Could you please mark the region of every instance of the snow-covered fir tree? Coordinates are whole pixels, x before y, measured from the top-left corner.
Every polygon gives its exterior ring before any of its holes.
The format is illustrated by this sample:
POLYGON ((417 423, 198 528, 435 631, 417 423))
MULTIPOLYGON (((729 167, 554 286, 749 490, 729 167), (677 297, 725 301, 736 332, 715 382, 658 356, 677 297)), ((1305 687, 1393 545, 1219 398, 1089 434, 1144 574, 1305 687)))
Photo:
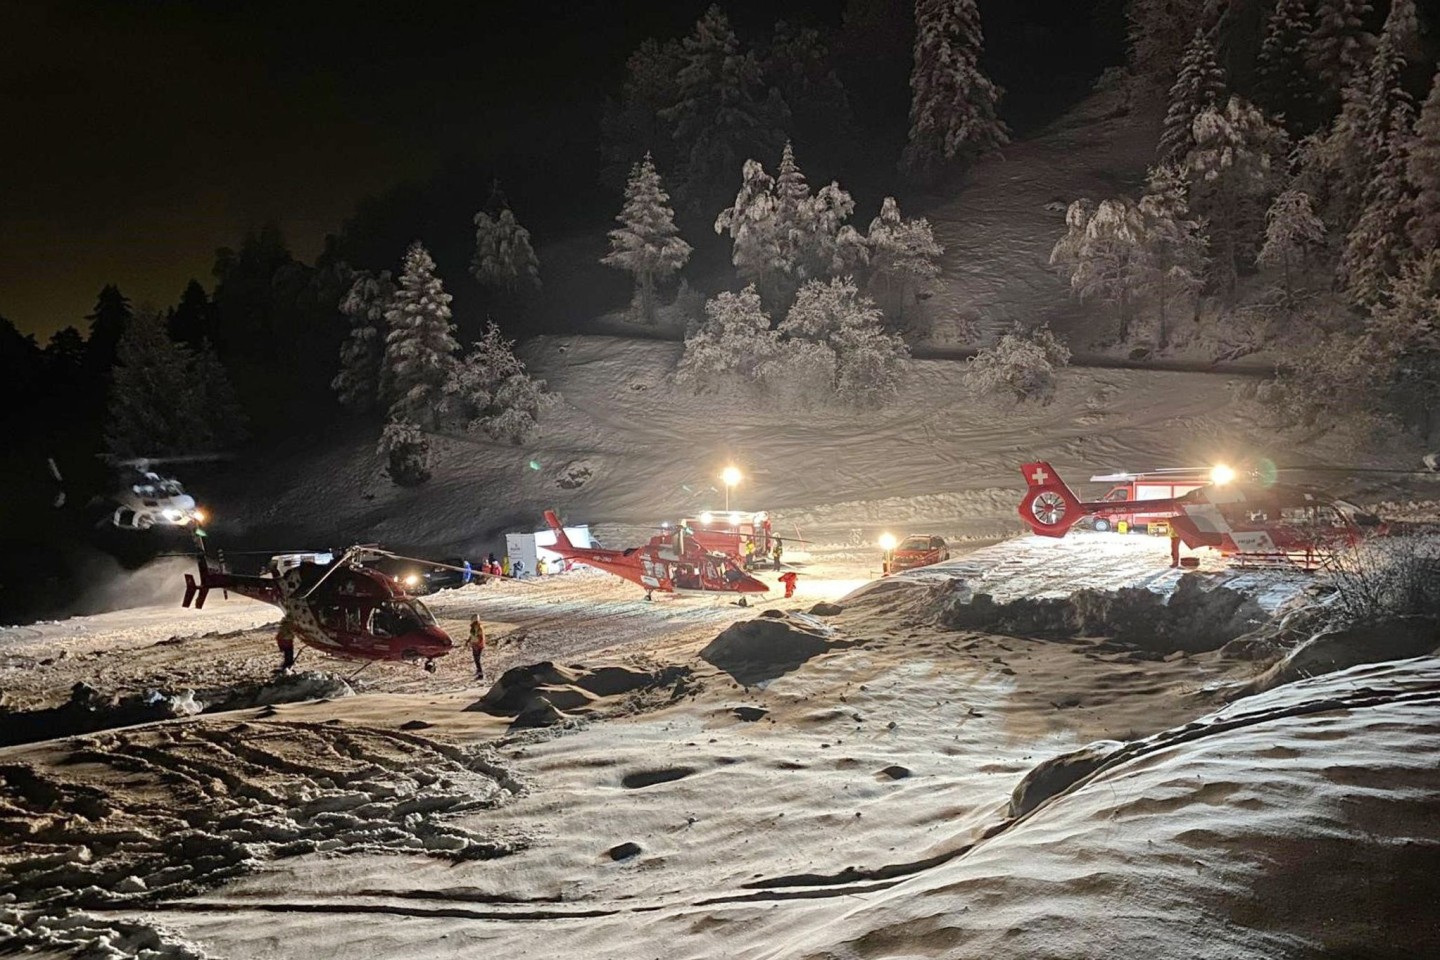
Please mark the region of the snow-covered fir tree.
POLYGON ((602 168, 601 183, 618 190, 623 189, 634 166, 634 158, 647 152, 652 154, 657 167, 671 172, 673 183, 676 157, 671 124, 660 117, 662 111, 674 105, 679 98, 676 78, 683 63, 680 40, 674 38, 663 42, 647 37, 626 60, 626 74, 618 101, 607 97, 600 119, 602 168))
POLYGON ((771 327, 770 318, 765 312, 759 295, 753 283, 738 292, 723 292, 705 303, 705 321, 696 332, 686 339, 683 355, 677 367, 675 378, 677 383, 699 390, 729 381, 755 384, 760 380, 763 369, 779 352, 779 336, 771 327))
POLYGON ((1205 109, 1217 106, 1225 95, 1225 76, 1217 61, 1214 33, 1197 27, 1183 57, 1178 75, 1169 92, 1169 100, 1157 152, 1161 162, 1182 162, 1194 146, 1193 129, 1194 120, 1205 109))
POLYGON ((358 274, 339 304, 340 312, 349 320, 350 330, 340 349, 340 368, 331 385, 342 405, 360 412, 370 411, 377 405, 384 392, 381 388, 380 377, 388 326, 385 315, 396 288, 389 271, 382 271, 377 275, 367 272, 358 274))
POLYGON ((484 337, 475 343, 462 362, 456 364, 445 386, 441 407, 445 421, 461 425, 468 433, 484 432, 494 439, 519 444, 537 428, 543 409, 551 401, 545 390, 545 382, 531 378, 513 350, 513 342, 504 338, 497 325, 490 322, 484 337))
POLYGON ((433 429, 438 422, 445 385, 451 376, 459 346, 454 337, 449 305, 452 299, 435 273, 435 263, 418 239, 406 251, 397 288, 385 313, 388 328, 381 380, 389 388, 385 398, 389 403, 390 419, 407 421, 423 429, 433 429))
POLYGON ((1168 345, 1171 326, 1169 308, 1175 300, 1190 297, 1203 286, 1206 240, 1201 223, 1189 215, 1188 184, 1182 169, 1166 163, 1151 170, 1146 192, 1138 204, 1142 225, 1142 254, 1137 289, 1154 297, 1158 308, 1156 336, 1159 347, 1168 345))
POLYGON ((1408 261, 1393 280, 1371 314, 1362 349, 1379 387, 1382 403, 1428 439, 1434 434, 1440 412, 1440 249, 1433 249, 1424 255, 1408 261))
POLYGON ((676 103, 662 110, 659 117, 671 125, 680 167, 680 197, 691 209, 704 209, 718 196, 723 196, 723 183, 747 157, 772 155, 781 148, 789 112, 778 90, 764 88, 759 61, 753 52, 742 51, 729 21, 719 6, 711 6, 682 44, 682 65, 677 76, 676 103))
POLYGON ((1415 130, 1415 137, 1411 143, 1407 165, 1407 182, 1412 195, 1411 212, 1406 227, 1410 241, 1415 250, 1422 252, 1440 248, 1440 69, 1437 70, 1430 92, 1423 105, 1415 130))
POLYGON ((1347 237, 1340 265, 1340 274, 1350 298, 1357 304, 1370 305, 1379 301, 1389 278, 1396 276, 1411 250, 1406 227, 1411 208, 1406 169, 1413 132, 1413 109, 1404 100, 1394 106, 1382 160, 1375 168, 1365 188, 1362 212, 1347 237))
POLYGON ((388 474, 393 482, 401 486, 413 486, 426 482, 431 476, 429 466, 431 449, 429 439, 417 424, 403 418, 397 418, 387 421, 377 445, 377 454, 385 459, 388 474))
POLYGON ((1196 145, 1185 162, 1191 183, 1191 209, 1207 222, 1212 282, 1229 299, 1233 299, 1240 266, 1252 263, 1263 233, 1267 199, 1276 187, 1287 151, 1287 139, 1283 131, 1266 120, 1259 110, 1240 97, 1232 96, 1223 110, 1209 108, 1197 117, 1193 128, 1196 145))
POLYGON ((907 310, 940 274, 939 261, 944 249, 935 239, 927 218, 903 218, 894 197, 885 197, 880 213, 870 224, 866 238, 869 254, 869 266, 866 290, 881 306, 886 316, 898 323, 903 322, 907 310))
POLYGON ((1308 39, 1314 28, 1309 0, 1278 0, 1267 22, 1256 62, 1256 101, 1272 114, 1281 116, 1286 127, 1293 137, 1313 131, 1318 122, 1317 109, 1312 78, 1306 64, 1308 39))
POLYGON ((1157 91, 1169 90, 1178 67, 1195 31, 1207 23, 1206 4, 1192 0, 1130 0, 1126 7, 1131 66, 1135 74, 1157 91))
POLYGON ((105 443, 110 454, 127 457, 171 455, 213 451, 225 448, 243 436, 243 419, 223 367, 208 349, 202 358, 169 338, 164 319, 155 313, 140 313, 129 320, 117 344, 104 425, 105 443))
POLYGON ((1096 300, 1115 306, 1118 320, 1117 337, 1122 343, 1129 338, 1131 315, 1130 305, 1144 270, 1144 221, 1137 206, 1127 199, 1119 198, 1100 202, 1086 225, 1084 237, 1077 252, 1075 269, 1071 277, 1072 290, 1081 301, 1096 300))
POLYGON ((757 160, 746 160, 743 166, 741 187, 732 206, 720 212, 713 226, 717 234, 728 234, 732 240, 732 263, 742 281, 755 285, 767 303, 779 303, 785 300, 784 292, 792 269, 782 242, 774 180, 757 160))
POLYGON ((1365 19, 1372 9, 1369 0, 1320 0, 1315 14, 1315 26, 1307 44, 1307 59, 1312 73, 1319 79, 1323 93, 1333 101, 1351 80, 1353 74, 1368 63, 1375 38, 1365 30, 1365 19))
POLYGON ((634 277, 635 289, 632 305, 635 313, 647 323, 655 322, 656 286, 672 277, 687 261, 693 248, 679 236, 667 194, 650 155, 646 153, 642 162, 633 166, 625 191, 625 203, 617 219, 621 226, 609 232, 611 251, 601 260, 603 264, 627 271, 634 277))
POLYGON ((1079 252, 1084 240, 1086 228, 1095 211, 1095 203, 1087 198, 1082 198, 1071 203, 1066 210, 1066 233, 1060 238, 1052 249, 1049 259, 1050 264, 1069 286, 1078 262, 1079 252))
POLYGON ((999 148, 1008 142, 1008 130, 996 113, 1002 91, 981 70, 979 63, 984 41, 976 0, 915 0, 916 33, 911 81, 912 97, 909 141, 902 158, 902 168, 921 182, 932 182, 949 169, 999 148))
POLYGON ((538 291, 541 287, 538 260, 531 244, 529 232, 519 224, 496 182, 492 188, 492 194, 484 209, 476 213, 473 220, 476 230, 475 251, 470 271, 482 285, 513 292, 525 289, 538 291))
POLYGON ((800 287, 793 305, 779 328, 780 334, 792 340, 826 344, 836 356, 834 391, 839 402, 855 407, 870 408, 882 405, 898 392, 908 351, 901 337, 885 331, 882 314, 872 300, 860 294, 853 280, 837 278, 827 281, 812 280, 800 287))
POLYGON ((1265 238, 1257 257, 1257 265, 1279 270, 1281 277, 1281 288, 1287 308, 1293 308, 1298 272, 1309 250, 1320 247, 1325 242, 1325 225, 1315 213, 1309 195, 1300 190, 1290 189, 1278 194, 1267 212, 1265 238))
POLYGON ((1069 364, 1071 352, 1046 326, 1027 334, 1017 329, 1006 334, 991 348, 982 350, 970 360, 965 375, 966 388, 978 396, 986 397, 1005 396, 1017 403, 1030 402, 1048 405, 1054 398, 1058 370, 1069 364))
POLYGON ((835 60, 821 32, 813 27, 797 25, 782 20, 776 23, 770 40, 761 53, 760 60, 764 85, 778 90, 790 113, 788 128, 799 142, 828 156, 833 156, 853 143, 857 133, 848 95, 835 70, 835 60))

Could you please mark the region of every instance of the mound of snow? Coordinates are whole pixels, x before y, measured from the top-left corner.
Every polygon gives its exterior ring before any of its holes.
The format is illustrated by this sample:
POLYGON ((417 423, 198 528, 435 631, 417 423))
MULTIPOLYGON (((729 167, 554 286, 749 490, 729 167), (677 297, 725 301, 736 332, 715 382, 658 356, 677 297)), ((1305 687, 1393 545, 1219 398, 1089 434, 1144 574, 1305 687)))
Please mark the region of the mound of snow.
POLYGON ((1027 637, 1072 636, 1106 637, 1165 655, 1174 651, 1197 652, 1213 650, 1268 621, 1269 616, 1251 596, 1226 586, 1208 586, 1205 578, 1194 574, 1182 577, 1169 597, 1136 586, 1110 591, 1083 589, 1065 598, 1020 598, 999 604, 989 594, 973 594, 965 581, 951 580, 938 589, 932 603, 941 623, 952 628, 1027 637))
POLYGON ((1440 624, 1433 617, 1409 616, 1319 634, 1293 650, 1279 662, 1241 688, 1240 695, 1264 692, 1289 683, 1362 665, 1424 656, 1440 649, 1440 624))
POLYGON ((701 658, 746 685, 778 677, 837 645, 833 629, 813 616, 768 609, 753 620, 737 622, 724 630, 699 653, 701 658))
POLYGON ((563 667, 548 661, 509 668, 482 698, 467 709, 513 718, 518 726, 546 726, 562 722, 571 714, 585 712, 609 699, 626 696, 663 686, 674 685, 676 695, 683 691, 683 680, 690 673, 686 667, 672 666, 654 672, 608 665, 591 671, 581 666, 563 667))

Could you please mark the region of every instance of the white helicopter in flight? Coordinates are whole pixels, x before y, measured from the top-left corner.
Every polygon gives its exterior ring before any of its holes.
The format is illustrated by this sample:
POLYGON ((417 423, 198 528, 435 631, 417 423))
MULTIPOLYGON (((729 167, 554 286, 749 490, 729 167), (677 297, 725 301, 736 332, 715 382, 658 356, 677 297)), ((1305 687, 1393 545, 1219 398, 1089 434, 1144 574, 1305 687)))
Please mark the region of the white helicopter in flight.
POLYGON ((186 457, 161 459, 139 458, 111 461, 121 470, 122 482, 112 496, 115 504, 108 521, 117 529, 143 531, 158 527, 198 527, 206 521, 206 514, 178 480, 157 473, 153 468, 160 463, 182 460, 217 459, 213 457, 186 457))

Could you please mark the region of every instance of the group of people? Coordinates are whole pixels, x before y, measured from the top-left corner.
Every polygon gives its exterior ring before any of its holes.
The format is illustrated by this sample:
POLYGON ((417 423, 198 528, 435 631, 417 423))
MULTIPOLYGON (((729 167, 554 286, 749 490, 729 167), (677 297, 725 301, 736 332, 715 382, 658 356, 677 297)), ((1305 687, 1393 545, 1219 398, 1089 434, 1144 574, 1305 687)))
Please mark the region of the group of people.
MULTIPOLYGON (((490 553, 479 565, 478 573, 489 576, 520 579, 528 576, 528 571, 523 561, 518 559, 512 562, 508 554, 498 559, 494 553, 490 553)), ((563 570, 563 561, 548 561, 542 556, 537 559, 536 568, 534 575, 543 577, 563 570)), ((476 568, 469 560, 465 560, 463 566, 464 573, 462 583, 467 584, 471 583, 476 572, 476 568)))
MULTIPOLYGON (((743 558, 744 566, 747 571, 752 570, 765 561, 767 552, 758 546, 753 538, 747 538, 743 548, 743 558)), ((773 562, 773 569, 777 571, 781 568, 783 552, 782 539, 777 537, 771 540, 771 545, 768 555, 773 562)))

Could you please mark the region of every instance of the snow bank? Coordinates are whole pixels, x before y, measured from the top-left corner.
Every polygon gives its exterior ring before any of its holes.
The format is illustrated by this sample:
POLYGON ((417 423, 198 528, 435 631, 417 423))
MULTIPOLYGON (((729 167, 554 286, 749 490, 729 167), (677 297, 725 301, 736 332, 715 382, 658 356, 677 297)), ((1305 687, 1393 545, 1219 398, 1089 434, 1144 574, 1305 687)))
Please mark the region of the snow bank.
POLYGON ((811 615, 768 609, 752 620, 735 623, 723 631, 700 652, 700 657, 746 686, 773 679, 802 665, 814 657, 843 644, 836 639, 835 630, 811 615))
POLYGON ((999 604, 989 594, 973 594, 965 580, 951 580, 938 588, 930 605, 941 623, 952 628, 1027 637, 1106 637, 1161 654, 1213 650, 1270 620, 1253 597, 1227 586, 1212 586, 1203 576, 1192 574, 1181 577, 1175 589, 1168 597, 1139 586, 1110 591, 1083 589, 1063 599, 1021 598, 999 604))

